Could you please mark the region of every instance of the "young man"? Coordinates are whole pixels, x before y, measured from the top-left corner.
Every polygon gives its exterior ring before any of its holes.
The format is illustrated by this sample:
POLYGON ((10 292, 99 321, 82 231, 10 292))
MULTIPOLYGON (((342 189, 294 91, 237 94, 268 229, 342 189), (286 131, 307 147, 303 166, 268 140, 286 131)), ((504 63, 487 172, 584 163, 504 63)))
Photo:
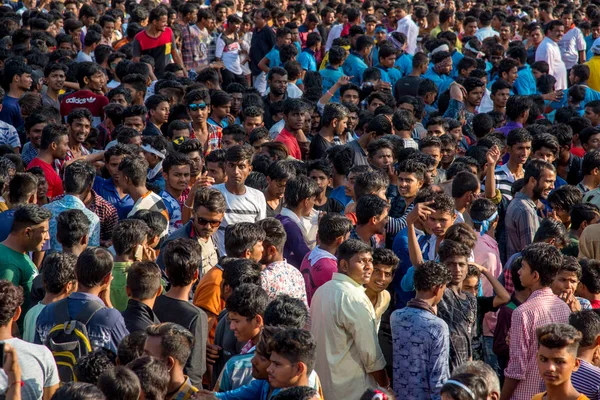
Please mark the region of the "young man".
POLYGON ((412 62, 412 70, 410 74, 398 80, 393 90, 395 98, 399 98, 402 96, 417 96, 419 84, 422 80, 421 76, 427 71, 429 60, 427 56, 423 53, 418 53, 414 55, 412 62))
POLYGON ((127 284, 126 288, 129 299, 126 308, 122 313, 125 324, 130 333, 139 332, 145 332, 148 326, 160 323, 153 310, 156 298, 162 293, 161 278, 161 271, 156 263, 149 261, 139 261, 134 263, 127 269, 127 284))
POLYGON ((238 145, 242 145, 247 142, 248 138, 245 129, 241 126, 243 125, 235 124, 227 127, 223 129, 222 135, 221 146, 223 150, 227 150, 231 147, 238 145))
POLYGON ((590 302, 593 309, 600 308, 600 264, 595 260, 585 260, 581 260, 582 273, 580 283, 577 289, 577 294, 586 299, 590 302))
POLYGON ((161 128, 163 124, 167 123, 170 109, 168 98, 158 93, 147 98, 145 102, 145 106, 148 111, 148 119, 145 127, 142 133, 143 136, 162 136, 161 128))
POLYGON ((496 190, 497 189, 501 192, 503 197, 509 201, 513 199, 512 190, 512 186, 515 181, 524 177, 525 173, 524 166, 528 159, 531 153, 531 148, 532 136, 528 131, 522 128, 513 128, 508 135, 507 140, 507 145, 508 161, 501 166, 496 168, 494 173, 496 190))
POLYGON ((538 343, 537 358, 537 364, 539 373, 543 378, 546 387, 546 391, 533 396, 531 400, 539 400, 546 399, 550 400, 561 399, 584 399, 588 397, 580 394, 573 386, 571 382, 571 377, 572 373, 578 370, 580 365, 580 361, 577 357, 577 353, 582 334, 570 325, 558 323, 554 323, 543 326, 537 328, 536 333, 538 343))
POLYGON ((110 299, 110 285, 112 278, 112 255, 106 250, 98 247, 88 248, 79 256, 75 269, 77 280, 77 290, 64 299, 46 306, 39 315, 36 325, 35 342, 39 344, 45 343, 51 329, 58 323, 62 323, 67 321, 56 321, 56 307, 62 307, 66 304, 70 315, 76 315, 83 309, 89 306, 90 302, 99 303, 100 307, 90 320, 86 326, 89 338, 94 338, 91 343, 93 350, 104 348, 109 350, 116 354, 118 345, 128 332, 120 312, 113 308, 110 299))
POLYGON ((90 31, 86 33, 83 42, 83 47, 78 53, 75 61, 79 63, 88 62, 95 62, 95 57, 94 52, 100 43, 102 39, 102 35, 98 32, 94 31, 90 31))
POLYGON ((537 328, 552 323, 567 323, 570 312, 569 306, 553 294, 550 286, 562 266, 562 257, 558 249, 548 243, 535 243, 525 247, 522 253, 522 266, 519 272, 522 285, 530 290, 531 294, 528 300, 514 311, 511 319, 512 323, 510 330, 510 359, 505 372, 505 380, 501 398, 506 399, 513 398, 524 399, 533 397, 543 384, 543 379, 535 368, 537 345, 533 339, 533 333, 537 328))
POLYGON ((513 84, 513 90, 514 94, 525 96, 533 95, 537 93, 536 81, 531 71, 531 67, 527 62, 528 51, 522 46, 512 46, 507 51, 507 57, 516 61, 518 70, 517 74, 519 74, 513 84))
POLYGON ((332 280, 326 283, 315 292, 311 305, 312 332, 317 344, 315 369, 319 375, 323 388, 324 398, 349 398, 358 393, 363 393, 367 388, 377 384, 383 387, 389 387, 389 380, 385 371, 385 360, 378 343, 376 330, 374 309, 365 294, 362 285, 370 282, 373 266, 370 246, 360 241, 351 239, 343 243, 338 249, 338 273, 334 273, 332 280), (340 339, 335 345, 326 339, 332 335, 340 339))
POLYGON ((184 190, 188 187, 190 179, 190 171, 191 163, 188 157, 179 153, 170 153, 165 158, 162 164, 162 171, 165 181, 165 188, 159 193, 168 211, 169 219, 169 235, 182 227, 182 212, 179 200, 184 190))
POLYGON ((414 281, 416 292, 416 297, 408 302, 406 307, 392 312, 391 320, 393 343, 394 377, 393 384, 395 392, 403 398, 429 398, 438 394, 443 384, 450 377, 449 361, 450 335, 447 323, 437 316, 437 306, 442 299, 446 290, 446 285, 451 282, 452 276, 449 269, 444 264, 433 261, 427 261, 415 272, 414 281), (415 381, 415 375, 420 377, 415 381), (419 356, 416 360, 415 355, 419 356))
POLYGON ((379 248, 384 246, 384 242, 380 239, 386 231, 386 226, 388 223, 389 204, 378 196, 373 194, 368 194, 360 197, 356 206, 356 214, 357 224, 350 234, 350 238, 360 240, 374 248, 379 248))
POLYGON ((579 254, 579 239, 585 228, 590 225, 598 223, 600 220, 600 209, 595 204, 585 203, 580 203, 574 205, 570 210, 569 215, 570 219, 569 236, 569 242, 566 247, 562 250, 563 254, 577 257, 579 254))
POLYGON ((321 118, 321 128, 319 132, 312 140, 310 144, 308 156, 309 160, 317 160, 325 157, 328 149, 335 145, 335 139, 338 138, 344 134, 347 127, 348 117, 348 111, 346 107, 338 103, 327 103, 324 108, 321 118))
POLYGON ((177 324, 192 332, 195 339, 194 343, 191 347, 191 353, 184 364, 184 370, 194 386, 201 386, 202 376, 206 370, 206 345, 208 338, 208 323, 206 314, 199 308, 189 302, 190 290, 199 277, 199 267, 201 259, 201 250, 197 242, 191 239, 180 238, 168 243, 163 251, 164 253, 165 272, 171 286, 167 292, 156 299, 153 309, 159 320, 163 322, 169 322, 177 324))
POLYGON ((599 382, 600 376, 600 369, 594 363, 594 354, 598 351, 600 332, 600 316, 594 310, 585 310, 571 314, 569 318, 569 324, 582 334, 582 336, 577 353, 577 357, 580 363, 579 368, 571 375, 571 381, 575 390, 591 398, 598 395, 600 391, 600 386, 599 382))
POLYGON ((378 331, 383 314, 387 311, 391 298, 390 293, 386 290, 391 282, 395 271, 398 266, 399 260, 391 249, 374 249, 373 256, 373 271, 371 279, 365 286, 366 288, 365 293, 374 307, 378 331))
POLYGON ((303 130, 306 114, 306 104, 300 99, 287 99, 284 103, 283 120, 284 118, 284 127, 280 133, 275 139, 276 142, 281 142, 287 146, 290 156, 298 160, 303 160, 309 151, 309 143, 303 130))
POLYGON ((559 42, 563 39, 565 27, 562 21, 558 20, 553 20, 544 26, 544 31, 545 37, 536 50, 535 61, 546 61, 549 66, 549 75, 550 75, 556 78, 556 89, 559 90, 567 89, 567 68, 562 58, 562 53, 559 46, 559 42))
POLYGON ((284 203, 283 199, 287 182, 295 176, 295 172, 292 165, 282 160, 271 164, 267 170, 266 176, 267 182, 267 187, 264 192, 267 208, 266 207, 268 217, 274 217, 280 214, 284 203))
POLYGON ((229 125, 230 121, 228 117, 230 114, 232 98, 230 94, 226 92, 219 90, 215 90, 210 97, 211 109, 210 116, 207 120, 207 123, 221 130, 229 125))
POLYGON ((258 190, 248 187, 244 183, 248 176, 252 170, 251 161, 254 154, 254 149, 249 145, 244 145, 240 146, 235 146, 227 150, 226 155, 225 171, 227 178, 227 182, 212 186, 222 193, 227 204, 227 210, 224 216, 221 228, 217 232, 216 238, 220 255, 226 255, 224 243, 224 234, 225 230, 228 226, 242 222, 256 222, 266 217, 266 203, 264 195, 258 190))
POLYGON ((5 351, 5 359, 3 363, 3 373, 6 377, 2 386, 7 390, 16 385, 20 390, 19 395, 14 398, 21 398, 20 394, 30 398, 51 398, 58 389, 60 380, 56 365, 52 354, 47 347, 28 343, 13 336, 13 325, 20 317, 22 313, 21 306, 24 300, 23 291, 6 280, 0 280, 0 312, 3 317, 0 320, 0 343, 2 347, 11 348, 11 352, 5 351), (10 368, 6 367, 10 365, 9 356, 15 362, 17 353, 20 366, 19 380, 15 380, 10 368))
POLYGON ((102 91, 102 86, 104 85, 105 75, 101 68, 98 64, 91 62, 83 62, 78 65, 77 72, 77 80, 81 89, 66 96, 62 100, 60 104, 60 115, 66 120, 67 116, 76 108, 86 108, 92 113, 92 126, 95 127, 101 123, 104 116, 103 108, 109 104, 109 100, 105 96, 97 93, 102 91))
POLYGON ((318 215, 313 208, 316 198, 320 191, 319 187, 315 181, 305 176, 300 175, 287 182, 285 192, 286 207, 282 208, 281 212, 276 218, 281 221, 286 231, 287 237, 283 251, 284 256, 289 263, 297 268, 299 268, 305 255, 314 247, 316 240, 316 232, 315 230, 318 219, 318 215))
POLYGON ((263 244, 263 254, 260 263, 266 266, 262 272, 262 285, 272 301, 278 294, 286 294, 292 297, 300 299, 308 306, 305 284, 303 277, 298 268, 288 264, 283 256, 284 250, 284 245, 287 239, 286 231, 280 221, 274 218, 265 218, 257 224, 264 230, 266 235, 263 244))
POLYGON ((316 198, 313 208, 318 211, 325 212, 330 212, 341 213, 345 209, 339 201, 329 196, 331 189, 333 171, 329 163, 324 159, 319 159, 308 164, 308 176, 316 182, 319 187, 320 191, 316 198))
POLYGON ((26 91, 30 90, 32 84, 32 80, 31 76, 32 70, 27 64, 20 60, 12 59, 4 64, 3 74, 4 82, 3 87, 6 91, 6 95, 3 100, 0 112, 0 120, 12 126, 18 130, 24 123, 18 101, 26 91))
POLYGON ((545 200, 553 189, 556 177, 555 169, 553 165, 541 160, 533 160, 527 165, 524 175, 525 186, 516 194, 514 200, 510 202, 505 215, 505 225, 507 242, 506 249, 507 258, 518 252, 532 242, 540 223, 537 213, 537 207, 536 205, 539 200, 545 200))
POLYGON ((66 167, 64 171, 64 182, 65 196, 46 205, 43 207, 52 213, 52 217, 49 222, 50 248, 56 251, 62 251, 62 246, 57 240, 57 217, 61 212, 72 209, 79 209, 85 213, 90 222, 89 239, 90 246, 100 246, 100 221, 98 216, 87 208, 83 202, 88 196, 92 188, 95 172, 91 164, 84 161, 76 161, 66 167))
POLYGON ((450 101, 449 106, 443 116, 447 118, 452 118, 457 120, 461 120, 461 114, 464 114, 464 119, 467 123, 463 126, 466 136, 473 137, 472 126, 472 121, 476 112, 476 108, 480 105, 482 99, 485 92, 485 84, 480 80, 476 78, 467 78, 462 85, 466 97, 461 90, 460 87, 455 84, 450 86, 450 101))
POLYGON ((106 200, 116 208, 120 220, 126 218, 133 205, 133 198, 124 192, 119 179, 118 166, 125 156, 132 156, 131 150, 124 145, 119 143, 107 150, 104 154, 105 165, 110 178, 104 178, 97 176, 94 181, 93 188, 94 192, 106 200))
POLYGON ((491 84, 491 91, 490 98, 492 102, 493 106, 492 111, 501 113, 502 114, 506 114, 506 106, 509 99, 511 95, 511 90, 512 86, 504 80, 500 79, 491 84))
MULTIPOLYGON (((168 222, 169 218, 168 211, 161 197, 146 188, 146 184, 148 165, 146 160, 138 156, 132 156, 130 157, 124 157, 118 167, 119 181, 123 188, 123 192, 129 195, 134 202, 133 206, 127 217, 133 216, 138 210, 145 209, 143 210, 157 211, 163 214, 168 222)), ((163 234, 167 234, 168 229, 163 234)))
POLYGON ((10 208, 0 214, 0 241, 4 241, 8 236, 12 228, 12 226, 16 209, 26 204, 37 204, 37 193, 40 179, 31 173, 15 173, 15 174, 7 185, 5 183, 5 189, 8 189, 8 194, 7 203, 10 204, 10 208))
POLYGON ((354 48, 347 57, 342 67, 345 75, 351 78, 351 82, 359 86, 363 81, 363 74, 368 67, 369 67, 365 60, 367 60, 374 46, 374 42, 373 38, 365 35, 362 35, 357 38, 354 48))
POLYGON ((44 70, 44 75, 47 85, 47 89, 46 93, 42 95, 42 102, 44 106, 50 106, 54 108, 58 111, 60 111, 60 103, 58 98, 59 94, 63 89, 66 78, 67 67, 63 64, 57 63, 49 63, 44 70))
POLYGON ((268 76, 269 93, 263 97, 264 107, 264 120, 265 126, 269 129, 271 129, 275 123, 272 113, 270 109, 272 104, 279 102, 284 101, 288 98, 287 93, 288 79, 288 75, 285 69, 278 67, 274 67, 269 71, 268 76))
POLYGON ((56 124, 52 123, 47 125, 43 128, 40 146, 40 152, 37 157, 32 160, 28 165, 28 169, 35 167, 39 167, 43 170, 48 186, 47 196, 50 198, 63 194, 63 184, 62 180, 54 168, 55 160, 64 160, 67 154, 68 148, 68 128, 61 124, 56 124))
POLYGON ((169 380, 167 387, 167 393, 172 394, 171 398, 185 398, 190 399, 198 390, 191 381, 189 376, 185 375, 184 368, 191 355, 196 339, 192 333, 183 327, 175 323, 161 323, 161 324, 149 326, 146 331, 147 335, 144 346, 144 353, 168 366, 169 380))

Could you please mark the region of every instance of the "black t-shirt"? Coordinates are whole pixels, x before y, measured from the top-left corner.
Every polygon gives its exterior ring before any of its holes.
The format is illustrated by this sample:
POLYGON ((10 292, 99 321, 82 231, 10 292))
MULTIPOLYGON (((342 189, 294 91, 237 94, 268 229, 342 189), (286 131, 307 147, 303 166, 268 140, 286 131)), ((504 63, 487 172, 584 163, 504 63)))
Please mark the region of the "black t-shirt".
POLYGON ((323 138, 320 134, 315 135, 310 144, 309 153, 309 160, 315 160, 327 157, 326 156, 327 150, 333 146, 333 142, 330 142, 323 138))
POLYGON ((337 200, 330 197, 329 197, 324 205, 320 206, 319 206, 315 204, 313 208, 318 211, 325 212, 337 213, 341 213, 344 209, 344 206, 337 200))
POLYGON ((419 83, 423 80, 419 77, 410 76, 406 76, 398 80, 394 88, 394 95, 396 99, 402 96, 408 95, 409 96, 417 96, 419 83))

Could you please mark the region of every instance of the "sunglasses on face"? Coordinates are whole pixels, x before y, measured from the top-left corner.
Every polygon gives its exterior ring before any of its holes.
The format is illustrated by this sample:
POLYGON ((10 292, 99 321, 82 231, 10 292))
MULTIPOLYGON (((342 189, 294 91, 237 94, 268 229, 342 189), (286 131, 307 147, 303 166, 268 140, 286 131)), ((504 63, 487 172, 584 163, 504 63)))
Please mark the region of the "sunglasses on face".
POLYGON ((211 227, 215 228, 221 225, 221 221, 213 221, 205 219, 201 217, 196 217, 196 221, 198 225, 205 226, 209 223, 211 227))
POLYGON ((189 105, 189 109, 192 111, 197 111, 199 110, 204 111, 208 106, 207 104, 203 103, 199 104, 191 104, 189 105))

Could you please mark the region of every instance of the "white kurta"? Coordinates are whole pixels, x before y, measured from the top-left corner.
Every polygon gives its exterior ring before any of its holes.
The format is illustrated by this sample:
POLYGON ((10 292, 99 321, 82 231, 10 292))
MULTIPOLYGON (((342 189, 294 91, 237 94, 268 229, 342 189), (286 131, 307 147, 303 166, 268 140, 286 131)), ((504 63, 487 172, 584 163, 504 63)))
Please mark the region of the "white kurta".
POLYGON ((406 52, 411 55, 415 54, 417 46, 417 40, 419 32, 419 28, 416 24, 412 19, 410 14, 403 18, 398 21, 397 31, 405 34, 407 38, 407 45, 406 52))
POLYGON ((555 91, 567 89, 567 70, 561 55, 561 51, 558 44, 548 37, 545 37, 536 50, 535 61, 546 61, 549 66, 549 75, 556 77, 556 82, 555 91))

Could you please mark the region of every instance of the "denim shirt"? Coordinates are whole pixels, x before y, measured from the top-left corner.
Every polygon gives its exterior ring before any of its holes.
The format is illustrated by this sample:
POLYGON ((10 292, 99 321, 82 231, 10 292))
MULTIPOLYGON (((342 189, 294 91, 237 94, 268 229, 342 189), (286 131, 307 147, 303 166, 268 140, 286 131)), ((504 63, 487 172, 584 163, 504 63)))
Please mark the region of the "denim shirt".
POLYGON ((90 222, 89 235, 89 246, 100 246, 100 221, 98 216, 87 208, 83 202, 79 198, 72 195, 65 195, 64 197, 43 206, 46 209, 52 212, 52 216, 49 222, 50 248, 57 251, 62 251, 62 245, 58 242, 57 235, 57 217, 64 211, 75 209, 81 210, 86 216, 90 222))
MULTIPOLYGON (((88 335, 93 349, 105 348, 117 355, 117 348, 122 339, 129 334, 122 316, 120 312, 115 309, 106 308, 102 308, 94 314, 87 326, 88 335)), ((34 343, 39 344, 44 344, 50 331, 57 324, 65 321, 55 321, 55 316, 54 312, 56 303, 53 303, 46 306, 39 315, 37 321, 34 343)), ((102 302, 100 298, 91 294, 78 292, 74 292, 68 298, 68 307, 70 316, 75 317, 87 302, 92 301, 102 302)))
POLYGON ((95 179, 93 186, 93 190, 116 208, 120 220, 125 219, 133 207, 134 203, 133 199, 128 194, 121 198, 111 178, 106 179, 98 176, 95 179))

